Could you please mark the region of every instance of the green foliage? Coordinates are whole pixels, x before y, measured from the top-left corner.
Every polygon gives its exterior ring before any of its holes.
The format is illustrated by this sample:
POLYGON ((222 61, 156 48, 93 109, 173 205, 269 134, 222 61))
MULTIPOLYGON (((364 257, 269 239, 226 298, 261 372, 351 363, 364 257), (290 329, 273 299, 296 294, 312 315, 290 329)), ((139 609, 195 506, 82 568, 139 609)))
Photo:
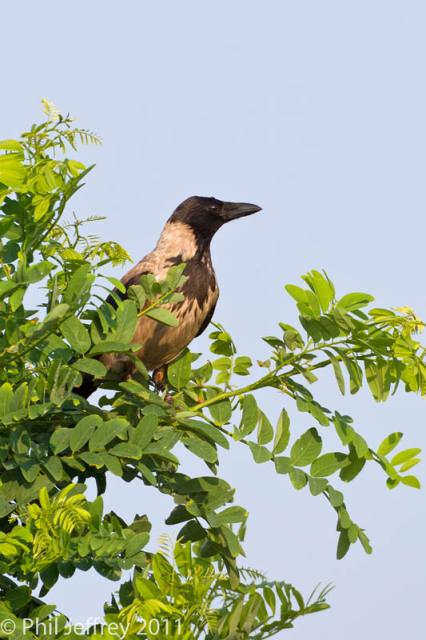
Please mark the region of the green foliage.
MULTIPOLYGON (((371 309, 372 296, 353 292, 338 299, 328 276, 314 270, 302 278, 307 288, 291 285, 285 287, 298 306, 301 330, 281 322, 278 335, 263 338, 269 350, 256 368, 248 356, 240 355, 228 331, 215 322, 211 335, 211 358, 199 364, 199 355, 186 350, 168 369, 168 389, 158 394, 143 364, 133 354, 139 347, 131 343, 138 317, 144 314, 161 323, 175 327, 186 265, 175 265, 161 283, 146 274, 126 292, 119 280, 103 273, 104 266, 126 261, 129 255, 115 243, 82 234, 83 220, 63 221, 67 205, 91 169, 66 155, 80 142, 98 142, 89 132, 73 128, 72 120, 45 101, 47 120, 19 138, 0 142, 0 517, 3 526, 0 535, 0 618, 16 621, 16 638, 24 637, 23 618, 39 621, 53 615, 54 608, 40 601, 59 579, 93 568, 107 579, 119 581, 124 571, 132 570, 131 580, 122 583, 105 612, 107 623, 125 624, 123 637, 163 638, 268 638, 291 626, 298 616, 326 609, 326 590, 305 602, 301 594, 287 583, 270 581, 240 566, 248 513, 234 502, 234 489, 217 475, 221 452, 233 442, 247 448, 257 464, 272 464, 278 474, 277 483, 288 481, 294 489, 325 497, 337 517, 337 556, 343 557, 352 544, 360 543, 368 554, 372 550, 365 531, 353 521, 341 488, 359 475, 367 463, 380 465, 390 489, 400 485, 419 488, 418 478, 408 473, 419 461, 419 448, 399 449, 402 433, 390 434, 376 449, 357 430, 351 418, 323 406, 310 390, 323 368, 334 373, 339 391, 354 394, 365 384, 378 402, 400 389, 426 394, 425 350, 415 336, 424 326, 411 309, 371 309), (147 549, 151 525, 146 515, 137 515, 129 525, 117 513, 103 513, 102 497, 111 473, 128 482, 142 482, 171 497, 171 512, 165 523, 179 526, 178 543, 159 552, 147 549), (106 369, 97 356, 114 350, 134 362, 138 374, 126 382, 105 378, 106 369), (97 377, 106 392, 95 406, 76 393, 85 373, 97 377), (192 477, 179 460, 179 444, 206 463, 206 475, 192 477), (259 389, 272 388, 282 409, 277 420, 269 418, 259 405, 259 389), (303 433, 290 419, 292 411, 309 414, 313 425, 303 433), (87 479, 94 478, 99 496, 92 502, 85 497, 87 479), (336 452, 328 444, 330 429, 336 433, 341 445, 336 452), (35 299, 40 301, 38 311, 27 306, 35 299), (251 376, 248 383, 240 387, 241 376, 251 376)), ((55 633, 60 634, 67 622, 64 616, 56 615, 55 633)), ((108 635, 107 628, 87 630, 88 635, 108 635)))
POLYGON ((268 638, 284 629, 290 628, 297 617, 328 608, 325 599, 328 589, 312 595, 307 603, 295 588, 283 582, 268 581, 256 571, 243 570, 241 582, 234 588, 225 574, 216 572, 209 561, 193 553, 189 543, 181 544, 177 543, 173 550, 169 545, 163 545, 163 550, 150 559, 151 576, 149 580, 137 574, 134 580, 123 585, 120 591, 120 601, 108 610, 107 620, 128 627, 130 633, 149 638, 154 635, 158 624, 153 624, 161 613, 161 623, 159 629, 160 637, 211 638, 268 638))

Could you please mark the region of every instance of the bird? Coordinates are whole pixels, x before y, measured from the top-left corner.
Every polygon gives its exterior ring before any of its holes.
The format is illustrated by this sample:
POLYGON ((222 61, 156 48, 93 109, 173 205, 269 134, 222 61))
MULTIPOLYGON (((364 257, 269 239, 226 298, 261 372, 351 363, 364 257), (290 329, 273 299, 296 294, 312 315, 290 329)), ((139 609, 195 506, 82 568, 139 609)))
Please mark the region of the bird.
MULTIPOLYGON (((183 201, 174 211, 165 224, 155 248, 143 258, 122 277, 121 281, 125 288, 138 284, 142 275, 151 273, 159 281, 163 280, 172 266, 185 263, 183 274, 187 278, 181 289, 184 299, 173 309, 179 325, 173 327, 159 323, 145 315, 139 316, 132 342, 142 346, 135 354, 153 374, 152 378, 157 388, 162 389, 166 366, 177 358, 193 339, 203 333, 212 319, 219 296, 219 291, 210 251, 211 240, 218 230, 226 223, 261 211, 261 207, 251 203, 222 201, 213 197, 191 196, 183 201)), ((121 353, 107 353, 98 357, 115 380, 128 380, 137 372, 133 361, 121 353)), ((85 375, 82 385, 74 391, 86 399, 94 392, 101 381, 85 375)), ((107 301, 114 304, 111 295, 107 301)))

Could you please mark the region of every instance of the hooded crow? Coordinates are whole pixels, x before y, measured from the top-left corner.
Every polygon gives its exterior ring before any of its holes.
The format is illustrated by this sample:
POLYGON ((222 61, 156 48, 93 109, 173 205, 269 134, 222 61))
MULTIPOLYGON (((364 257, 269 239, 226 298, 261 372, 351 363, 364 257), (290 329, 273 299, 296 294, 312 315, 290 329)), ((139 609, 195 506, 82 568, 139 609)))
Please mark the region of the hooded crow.
MULTIPOLYGON (((212 197, 192 196, 181 203, 176 209, 166 223, 154 250, 137 263, 121 280, 126 289, 132 285, 138 284, 142 275, 150 273, 159 281, 164 279, 171 266, 181 263, 186 263, 184 274, 188 277, 181 290, 186 298, 173 309, 178 321, 178 326, 174 327, 163 325, 146 316, 140 316, 132 342, 143 345, 136 354, 148 369, 154 372, 153 377, 155 383, 160 387, 164 374, 164 367, 178 357, 188 344, 205 330, 212 318, 219 295, 219 291, 211 258, 210 245, 212 238, 222 225, 230 221, 253 214, 261 210, 259 206, 247 203, 224 202, 212 197)), ((99 357, 114 379, 123 380, 131 378, 136 371, 132 362, 125 354, 109 353, 99 357)), ((83 383, 75 392, 86 398, 97 388, 94 379, 86 378, 83 383)))

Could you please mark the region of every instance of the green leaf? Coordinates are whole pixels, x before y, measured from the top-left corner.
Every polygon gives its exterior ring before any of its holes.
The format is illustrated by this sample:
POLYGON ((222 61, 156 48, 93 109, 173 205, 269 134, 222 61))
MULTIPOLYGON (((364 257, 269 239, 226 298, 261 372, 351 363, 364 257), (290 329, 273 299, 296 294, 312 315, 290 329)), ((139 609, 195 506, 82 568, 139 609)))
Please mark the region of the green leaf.
POLYGON ((147 482, 149 484, 153 486, 157 485, 156 477, 155 476, 152 472, 146 465, 141 462, 138 462, 137 466, 143 477, 147 482))
POLYGON ((240 506, 230 506, 217 514, 220 524, 224 524, 239 523, 245 522, 248 516, 248 512, 240 506))
POLYGON ((418 448, 411 448, 403 451, 397 454, 392 458, 391 463, 392 465, 396 466, 406 462, 412 458, 416 457, 422 450, 418 448))
POLYGON ((400 479, 398 478, 388 477, 386 481, 386 483, 387 487, 391 490, 393 489, 400 484, 400 479))
POLYGON ((90 288, 94 278, 94 276, 91 272, 91 268, 89 264, 84 264, 75 271, 71 277, 64 293, 64 302, 70 304, 74 304, 82 300, 90 288))
POLYGON ((248 445, 252 453, 254 461, 257 463, 263 463, 270 460, 272 456, 271 452, 265 447, 248 441, 248 445))
POLYGON ((378 455, 385 456, 391 452, 398 444, 403 437, 403 433, 399 432, 395 432, 390 434, 382 441, 377 450, 378 455))
POLYGON ((49 210, 50 202, 51 201, 50 196, 40 197, 42 196, 35 196, 33 199, 33 204, 35 204, 34 213, 34 219, 37 223, 42 219, 49 210))
POLYGON ((350 543, 353 544, 358 540, 359 530, 358 526, 353 523, 352 523, 350 527, 347 529, 347 533, 350 543))
POLYGON ((293 468, 293 465, 292 465, 289 457, 285 456, 276 456, 274 459, 275 468, 277 473, 282 474, 286 474, 290 472, 293 468))
POLYGON ((183 543, 190 541, 194 542, 202 539, 206 537, 206 532, 200 524, 194 520, 190 520, 179 532, 176 539, 183 543))
POLYGON ((8 515, 13 511, 15 510, 16 506, 15 504, 12 504, 5 500, 4 498, 0 497, 0 518, 3 518, 8 515))
POLYGON ((402 476, 401 478, 401 482, 406 485, 415 488, 420 489, 421 485, 417 477, 416 477, 412 475, 407 475, 409 476, 402 476))
POLYGON ((293 486, 297 491, 305 487, 308 481, 308 477, 306 473, 300 469, 292 468, 289 473, 290 480, 293 486))
POLYGON ((32 594, 30 588, 26 586, 20 586, 10 590, 6 592, 5 601, 10 607, 14 611, 18 611, 28 604, 30 602, 32 594))
POLYGON ((158 428, 158 416, 154 414, 148 414, 143 417, 138 423, 132 434, 131 433, 130 441, 140 447, 143 451, 145 447, 149 445, 153 438, 154 434, 158 428))
POLYGON ((322 333, 325 340, 330 340, 330 339, 339 337, 341 331, 339 326, 333 316, 322 316, 319 321, 322 333))
POLYGON ((165 522, 168 525, 172 525, 176 524, 190 520, 193 516, 188 511, 184 505, 177 505, 172 511, 166 519, 165 522))
POLYGON ((369 452, 369 448, 367 443, 363 437, 358 433, 354 433, 351 443, 355 450, 358 458, 362 458, 367 456, 369 452))
POLYGON ((37 282, 41 280, 47 276, 54 267, 54 265, 47 261, 42 261, 35 264, 30 265, 25 272, 25 278, 26 282, 33 283, 37 282))
POLYGON ((366 462, 366 458, 357 458, 351 461, 348 465, 343 467, 340 472, 340 476, 341 480, 345 482, 349 482, 353 480, 362 470, 366 462))
POLYGON ((352 420, 345 416, 341 416, 337 411, 335 415, 332 420, 335 427, 337 435, 338 435, 343 445, 347 445, 351 443, 355 437, 355 433, 354 429, 350 426, 349 422, 352 420))
POLYGON ((334 288, 329 279, 319 272, 315 270, 313 270, 306 274, 303 278, 315 293, 320 303, 322 311, 326 313, 334 296, 334 288))
POLYGON ((78 459, 84 461, 88 466, 92 466, 98 469, 104 468, 104 462, 103 457, 101 453, 97 453, 90 451, 83 451, 78 457, 78 459))
POLYGON ((329 358, 333 368, 336 379, 340 391, 344 396, 345 392, 345 383, 340 363, 336 357, 330 350, 324 349, 324 353, 326 353, 329 358))
POLYGON ((119 342, 126 343, 130 343, 134 336, 137 324, 138 317, 137 316, 137 309, 135 303, 130 300, 124 300, 119 306, 116 313, 117 327, 114 333, 114 339, 119 342))
POLYGON ((298 302, 297 306, 301 314, 301 316, 307 319, 312 319, 319 320, 321 314, 321 310, 319 302, 317 296, 313 292, 309 290, 305 290, 305 301, 298 302))
POLYGON ((292 446, 290 457, 292 464, 296 466, 305 466, 313 462, 320 454, 322 447, 322 441, 316 428, 311 428, 302 435, 292 446))
POLYGON ((47 472, 53 477, 56 482, 62 480, 64 472, 62 464, 60 458, 56 456, 51 456, 43 465, 47 472))
POLYGON ((164 308, 160 307, 156 307, 145 313, 145 315, 158 322, 165 325, 175 327, 179 326, 179 322, 174 314, 168 310, 164 308))
POLYGON ((310 491, 313 496, 316 496, 320 494, 325 491, 325 490, 328 486, 328 482, 326 479, 322 478, 317 478, 309 477, 309 487, 310 491))
POLYGON ((126 421, 117 417, 116 419, 107 420, 98 424, 96 430, 89 439, 89 449, 91 452, 102 451, 108 443, 117 438, 123 438, 127 432, 126 421))
POLYGON ((59 427, 53 433, 50 439, 50 444, 52 451, 56 454, 63 452, 69 446, 71 434, 74 429, 59 427))
MULTIPOLYGON (((143 288, 139 285, 131 285, 127 290, 127 296, 131 299, 135 300, 137 304, 140 311, 144 308, 146 301, 146 294, 143 288)), ((122 292, 125 293, 126 289, 122 292)))
POLYGON ((210 346, 210 350, 212 353, 229 357, 234 355, 235 350, 231 341, 223 339, 218 339, 213 342, 210 346))
POLYGON ((85 326, 81 323, 77 317, 71 316, 62 322, 60 326, 60 330, 63 336, 76 352, 83 354, 91 347, 91 342, 89 334, 85 326))
POLYGON ((256 427, 259 417, 259 410, 255 399, 252 394, 248 394, 243 397, 242 403, 242 414, 240 428, 241 435, 244 436, 248 435, 253 432, 256 427))
POLYGON ((105 353, 119 352, 123 352, 132 351, 133 349, 132 345, 127 344, 113 341, 103 341, 93 346, 88 355, 99 355, 105 353))
POLYGON ((229 449, 229 443, 226 437, 218 428, 207 423, 202 422, 197 420, 184 420, 183 424, 185 428, 204 438, 214 442, 220 446, 224 448, 229 449))
POLYGON ((194 369, 192 372, 194 380, 199 383, 205 383, 209 381, 213 373, 213 368, 211 363, 207 362, 206 364, 197 369, 194 369))
POLYGON ((23 286, 14 291, 10 297, 9 300, 12 311, 14 312, 21 306, 26 290, 23 286))
POLYGON ((3 139, 5 140, 0 140, 0 149, 3 150, 10 151, 23 152, 23 148, 21 143, 19 141, 12 139, 3 139))
POLYGON ((102 459, 105 465, 110 472, 119 477, 123 477, 123 471, 122 466, 120 462, 117 458, 112 455, 108 453, 101 453, 102 459))
POLYGON ((329 426, 330 420, 321 406, 317 403, 313 401, 308 401, 301 399, 303 398, 298 397, 296 401, 297 409, 301 412, 307 412, 311 415, 323 426, 329 426))
POLYGON ((43 325, 49 325, 55 323, 62 318, 69 312, 70 308, 69 304, 59 304, 54 307, 46 316, 43 321, 43 325))
MULTIPOLYGON (((168 290, 172 291, 182 284, 182 279, 185 269, 186 265, 185 261, 181 263, 170 267, 167 273, 165 280, 166 285, 168 290)), ((187 277, 183 277, 183 281, 184 283, 187 277)))
POLYGON ((100 416, 96 415, 89 415, 81 419, 72 430, 70 438, 70 445, 72 452, 79 451, 89 440, 96 428, 103 424, 100 416))
POLYGON ((342 530, 340 533, 338 541, 337 550, 337 559, 341 559, 345 556, 349 549, 350 545, 350 541, 346 530, 342 530))
MULTIPOLYGON (((217 425, 221 426, 225 424, 229 421, 232 416, 232 407, 231 403, 229 399, 225 399, 217 402, 208 406, 208 409, 214 421, 217 425)), ((213 390, 213 394, 207 394, 209 398, 213 397, 217 395, 213 390)))
POLYGON ((411 458, 411 459, 401 465, 400 469, 400 473, 403 473, 407 471, 421 462, 421 458, 411 458))
POLYGON ((140 551, 148 542, 150 537, 149 533, 145 532, 141 532, 134 535, 130 538, 126 546, 125 552, 126 556, 130 558, 140 551))
POLYGON ((357 310, 366 306, 373 301, 374 301, 374 297, 370 295, 365 293, 358 293, 351 293, 344 296, 337 302, 337 306, 347 312, 352 312, 357 310))
POLYGON ((374 399, 379 402, 386 400, 390 389, 390 379, 387 374, 388 370, 388 364, 382 359, 378 359, 377 362, 368 361, 364 361, 365 372, 368 384, 374 399))
POLYGON ((119 457, 140 460, 142 456, 142 450, 139 446, 129 443, 120 443, 109 449, 108 453, 114 456, 119 457))
POLYGON ((72 368, 73 368, 84 373, 86 373, 98 378, 103 378, 107 374, 107 370, 104 364, 97 360, 90 358, 83 357, 76 361, 72 364, 72 368))
POLYGON ((14 188, 20 188, 25 180, 27 173, 27 168, 22 164, 22 155, 13 153, 9 154, 0 155, 0 182, 9 187, 14 188))
POLYGON ((64 260, 69 261, 80 261, 80 262, 84 261, 84 258, 82 254, 74 249, 68 248, 61 251, 61 256, 64 260))
POLYGON ((233 370, 235 374, 240 375, 247 375, 251 372, 249 370, 252 365, 252 361, 249 357, 245 356, 240 356, 235 359, 233 370))
POLYGON ((274 431, 272 426, 270 422, 264 413, 260 410, 260 415, 257 434, 257 441, 259 445, 267 444, 272 440, 274 435, 274 431))
POLYGON ((307 334, 311 337, 314 342, 319 342, 323 339, 321 323, 316 320, 312 320, 309 318, 305 318, 304 316, 300 316, 300 323, 305 330, 307 334))
POLYGON ((231 528, 225 524, 220 527, 220 531, 226 541, 226 545, 228 550, 234 559, 241 554, 242 550, 238 537, 233 532, 231 528))
POLYGON ((372 548, 370 544, 369 540, 366 534, 361 530, 359 530, 358 535, 358 537, 364 549, 367 554, 371 554, 372 552, 372 548))
POLYGON ((306 293, 307 294, 306 290, 294 285, 289 284, 284 286, 286 290, 293 299, 297 302, 306 302, 307 297, 306 293))
POLYGON ((232 368, 232 358, 224 356, 221 357, 216 359, 212 362, 212 364, 213 368, 220 371, 230 371, 232 368))
POLYGON ((82 163, 78 161, 68 159, 67 162, 68 167, 73 177, 77 177, 80 173, 86 170, 86 166, 82 163))
POLYGON ((310 473, 313 477, 325 477, 331 475, 341 468, 347 463, 348 459, 347 455, 339 452, 325 453, 314 461, 311 466, 310 473))
POLYGON ((304 347, 304 342, 299 332, 292 326, 288 324, 280 322, 279 325, 283 331, 283 339, 285 344, 289 350, 293 351, 300 348, 304 347))
POLYGON ((343 506, 338 509, 339 521, 339 526, 344 529, 348 529, 353 524, 349 515, 345 507, 343 506))
POLYGON ((179 391, 185 387, 191 378, 191 374, 192 354, 187 348, 178 358, 168 365, 167 370, 167 377, 170 384, 179 391))
POLYGON ((13 390, 11 384, 6 381, 0 388, 0 419, 10 413, 12 405, 13 399, 13 390))
POLYGON ((23 476, 27 482, 32 483, 35 481, 40 472, 40 465, 36 462, 32 460, 28 460, 30 461, 24 463, 20 465, 20 470, 23 476))
MULTIPOLYGON (((53 605, 40 604, 41 605, 31 610, 31 620, 40 622, 46 619, 55 612, 57 606, 53 605)), ((49 570, 53 568, 57 578, 58 574, 57 565, 53 565, 53 567, 49 567, 46 571, 43 576, 41 576, 44 583, 48 583, 52 586, 56 583, 56 579, 52 579, 52 572, 49 570), (47 572, 48 578, 46 575, 47 572)))
POLYGON ((204 460, 213 464, 217 463, 217 452, 215 446, 214 446, 206 441, 195 437, 183 437, 182 442, 186 447, 190 451, 196 455, 204 460))
POLYGON ((7 296, 18 287, 18 284, 14 282, 10 281, 0 281, 0 299, 7 296))
POLYGON ((171 584, 175 583, 180 584, 179 580, 174 569, 162 553, 156 553, 152 559, 152 569, 154 576, 154 578, 157 584, 163 592, 167 593, 171 584))
POLYGON ((284 409, 282 409, 277 424, 274 441, 273 448, 273 453, 276 454, 282 453, 286 448, 288 444, 290 436, 290 420, 287 411, 284 409))
POLYGON ((362 385, 362 371, 358 363, 355 359, 350 357, 346 355, 342 349, 338 349, 339 353, 341 356, 349 375, 350 381, 350 393, 354 394, 358 392, 362 385))

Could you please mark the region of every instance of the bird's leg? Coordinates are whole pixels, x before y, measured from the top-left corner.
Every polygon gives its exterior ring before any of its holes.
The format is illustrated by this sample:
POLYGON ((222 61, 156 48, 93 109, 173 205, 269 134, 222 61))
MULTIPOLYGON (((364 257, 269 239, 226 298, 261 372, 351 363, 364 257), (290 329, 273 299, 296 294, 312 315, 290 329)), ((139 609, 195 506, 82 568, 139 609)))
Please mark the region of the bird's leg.
POLYGON ((173 404, 173 396, 167 392, 165 382, 167 370, 167 365, 165 365, 153 371, 152 380, 155 386, 156 390, 160 393, 166 391, 165 400, 169 404, 173 404))
POLYGON ((157 391, 160 392, 164 391, 165 387, 166 370, 166 366, 162 366, 154 370, 152 374, 152 380, 157 391))

